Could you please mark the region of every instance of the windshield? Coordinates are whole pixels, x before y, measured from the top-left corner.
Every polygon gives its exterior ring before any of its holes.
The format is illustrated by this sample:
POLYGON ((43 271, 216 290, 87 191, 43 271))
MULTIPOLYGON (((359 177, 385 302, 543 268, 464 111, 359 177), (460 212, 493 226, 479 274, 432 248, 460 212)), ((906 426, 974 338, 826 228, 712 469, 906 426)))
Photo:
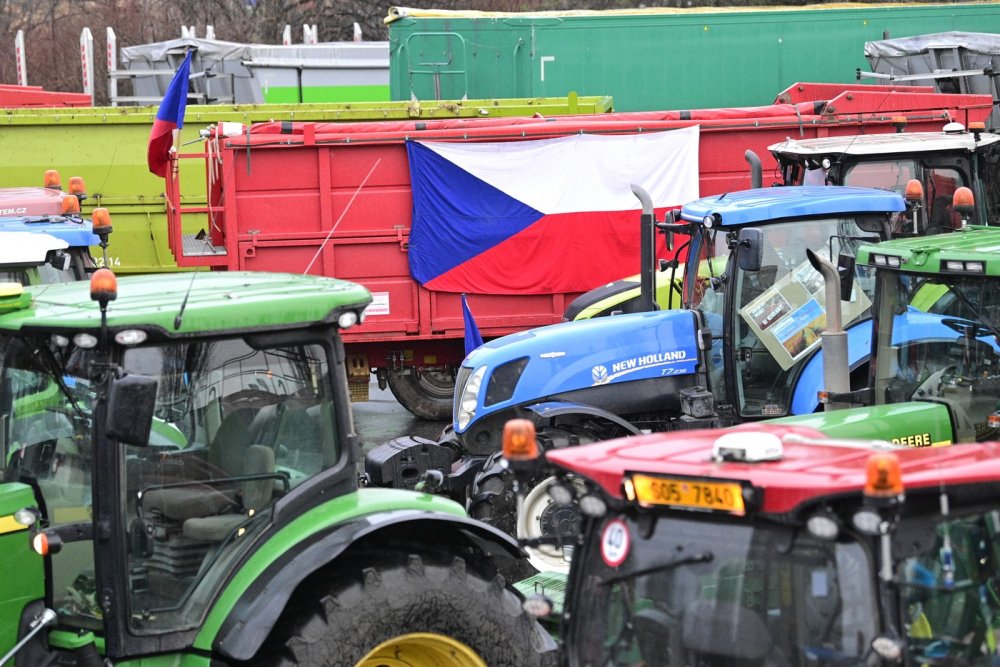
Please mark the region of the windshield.
POLYGON ((958 442, 993 439, 999 434, 988 423, 989 416, 1000 408, 1000 280, 994 277, 921 275, 888 270, 879 270, 879 322, 893 322, 878 329, 875 395, 877 403, 895 403, 913 400, 925 400, 945 404, 951 414, 958 442))
POLYGON ((909 538, 899 547, 908 550, 917 545, 918 553, 906 557, 898 567, 900 587, 902 623, 907 635, 906 649, 910 664, 995 665, 997 652, 997 629, 1000 621, 1000 577, 998 566, 1000 551, 1000 512, 992 510, 986 512, 955 517, 932 524, 924 517, 902 522, 898 534, 909 538))
MULTIPOLYGON (((225 573, 252 538, 267 526, 274 501, 340 459, 326 347, 318 344, 268 346, 236 338, 129 348, 123 351, 121 365, 125 372, 157 377, 156 407, 148 447, 121 446, 125 504, 119 520, 128 537, 123 557, 127 560, 131 626, 136 634, 197 626, 225 573)), ((64 337, 10 338, 6 342, 0 381, 7 394, 2 420, 7 479, 36 479, 50 524, 89 522, 92 516, 91 417, 103 377, 95 374, 94 350, 77 348, 64 337)), ((87 541, 70 542, 53 559, 53 604, 63 622, 84 624, 102 617, 95 596, 93 543, 87 541)))
POLYGON ((886 189, 904 196, 909 179, 919 179, 923 185, 926 208, 924 229, 919 222, 917 232, 906 228, 912 225, 905 215, 898 216, 895 232, 903 234, 909 232, 921 235, 937 233, 944 229, 961 227, 961 218, 952 206, 952 198, 957 188, 970 185, 963 172, 951 165, 933 165, 910 159, 906 160, 891 160, 856 163, 847 167, 843 185, 886 189))
POLYGON ((877 611, 872 589, 873 576, 867 552, 857 543, 846 539, 836 542, 820 541, 801 530, 760 521, 687 519, 664 515, 656 518, 610 517, 590 536, 581 555, 584 578, 572 583, 587 594, 577 596, 575 635, 568 642, 576 667, 666 667, 670 665, 859 665, 877 629, 877 611))
MULTIPOLYGON (((725 265, 703 260, 699 274, 688 281, 687 302, 701 312, 715 339, 710 376, 718 399, 717 384, 722 382, 721 358, 723 326, 729 326, 735 342, 734 357, 735 403, 739 414, 745 417, 773 417, 788 414, 797 367, 818 348, 825 322, 824 283, 821 275, 813 269, 806 256, 807 248, 834 262, 841 253, 852 255, 862 239, 878 241, 878 234, 861 230, 854 218, 825 218, 783 221, 759 226, 763 234, 763 258, 760 270, 751 272, 738 269, 735 261, 725 265), (732 315, 728 325, 724 325, 725 300, 724 293, 727 286, 735 291, 732 315)), ((842 302, 842 321, 845 326, 869 315, 873 286, 869 267, 856 267, 856 288, 850 302, 842 302)), ((707 230, 693 246, 693 251, 703 257, 728 257, 737 232, 707 230)))

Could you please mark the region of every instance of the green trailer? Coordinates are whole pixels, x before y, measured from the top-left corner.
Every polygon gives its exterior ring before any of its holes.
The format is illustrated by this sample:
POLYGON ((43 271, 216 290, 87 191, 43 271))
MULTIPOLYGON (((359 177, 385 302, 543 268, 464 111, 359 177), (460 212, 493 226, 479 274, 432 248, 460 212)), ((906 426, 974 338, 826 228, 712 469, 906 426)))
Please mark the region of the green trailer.
MULTIPOLYGON (((88 217, 93 207, 107 207, 114 221, 116 244, 108 259, 109 267, 120 273, 142 273, 178 270, 168 246, 163 180, 148 172, 145 155, 150 129, 156 113, 156 107, 97 107, 89 108, 43 108, 3 109, 0 113, 0 187, 24 186, 24 175, 56 168, 65 175, 82 176, 90 189, 83 211, 88 217)), ((250 123, 275 120, 356 121, 441 119, 601 113, 613 110, 611 97, 571 95, 557 98, 505 99, 469 99, 453 101, 219 106, 188 106, 181 138, 182 143, 200 141, 199 130, 215 122, 250 123)), ((206 187, 204 168, 186 160, 182 167, 182 202, 191 207, 205 206, 206 187)), ((192 234, 207 226, 205 216, 193 215, 185 220, 192 234)))
POLYGON ((1000 3, 986 3, 885 5, 841 3, 800 7, 745 8, 647 9, 513 13, 390 8, 387 18, 390 46, 390 96, 395 100, 477 97, 529 97, 537 95, 561 95, 571 89, 587 95, 596 91, 613 95, 618 111, 700 108, 769 104, 768 91, 781 90, 791 81, 853 82, 858 69, 869 69, 863 50, 867 41, 952 30, 1000 33, 1000 3))

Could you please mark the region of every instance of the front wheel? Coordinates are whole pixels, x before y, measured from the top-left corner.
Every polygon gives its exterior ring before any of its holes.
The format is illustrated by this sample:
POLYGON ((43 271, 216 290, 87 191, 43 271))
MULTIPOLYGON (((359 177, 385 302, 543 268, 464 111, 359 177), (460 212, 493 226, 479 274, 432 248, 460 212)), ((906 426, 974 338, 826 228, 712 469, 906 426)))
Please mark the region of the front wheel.
POLYGON ((491 580, 466 568, 465 560, 456 557, 450 564, 425 562, 421 556, 410 555, 405 564, 384 560, 347 562, 337 567, 337 575, 302 586, 287 607, 293 612, 281 620, 257 664, 310 667, 407 665, 414 667, 538 667, 553 663, 552 643, 538 624, 522 610, 520 599, 499 575, 491 580))
POLYGON ((449 421, 452 416, 452 409, 455 386, 454 376, 446 370, 389 370, 387 377, 388 385, 392 394, 403 407, 416 416, 427 420, 438 421, 449 421))

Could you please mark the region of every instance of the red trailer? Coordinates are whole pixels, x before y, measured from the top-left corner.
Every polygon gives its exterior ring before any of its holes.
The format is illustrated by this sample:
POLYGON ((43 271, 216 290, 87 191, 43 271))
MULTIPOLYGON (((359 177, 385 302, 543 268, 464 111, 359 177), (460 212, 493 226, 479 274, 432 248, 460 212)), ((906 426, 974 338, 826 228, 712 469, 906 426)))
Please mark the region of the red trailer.
POLYGON ((28 86, 0 84, 0 108, 39 107, 87 107, 92 106, 91 96, 85 93, 79 93, 48 91, 38 86, 28 86))
MULTIPOLYGON (((931 88, 797 84, 779 94, 775 103, 764 107, 604 114, 591 116, 403 122, 333 123, 263 123, 230 137, 218 130, 207 140, 204 152, 180 155, 205 161, 208 174, 208 208, 183 207, 175 177, 167 179, 168 219, 171 247, 179 266, 232 270, 255 270, 321 273, 361 283, 376 297, 363 324, 344 333, 355 397, 365 401, 370 373, 376 373, 381 387, 388 385, 402 405, 421 417, 448 419, 451 413, 453 371, 465 356, 461 294, 429 290, 412 277, 408 257, 413 197, 405 142, 413 139, 461 142, 521 141, 584 134, 616 135, 658 132, 699 125, 699 194, 708 195, 750 187, 750 173, 743 154, 750 148, 762 159, 765 177, 777 171, 767 147, 789 137, 802 138, 898 131, 903 117, 908 131, 940 130, 948 120, 983 121, 993 108, 990 95, 940 95, 931 88), (182 218, 189 213, 209 216, 207 228, 194 235, 182 233, 182 218)), ((595 274, 595 281, 576 292, 537 294, 469 294, 469 302, 482 335, 487 339, 561 321, 566 305, 580 293, 605 282, 595 274)), ((633 265, 615 277, 634 272, 639 265, 639 239, 636 235, 633 265)), ((559 262, 597 262, 591 257, 559 257, 559 262)))

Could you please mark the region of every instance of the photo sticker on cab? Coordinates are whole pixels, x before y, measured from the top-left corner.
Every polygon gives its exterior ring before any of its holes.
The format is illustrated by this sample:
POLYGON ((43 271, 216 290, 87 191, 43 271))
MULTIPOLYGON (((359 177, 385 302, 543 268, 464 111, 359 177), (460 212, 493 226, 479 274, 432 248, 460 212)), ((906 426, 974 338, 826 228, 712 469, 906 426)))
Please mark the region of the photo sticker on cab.
POLYGON ((625 522, 619 519, 613 519, 604 527, 601 542, 601 555, 606 565, 610 567, 617 567, 623 563, 627 557, 630 550, 630 534, 625 522))

